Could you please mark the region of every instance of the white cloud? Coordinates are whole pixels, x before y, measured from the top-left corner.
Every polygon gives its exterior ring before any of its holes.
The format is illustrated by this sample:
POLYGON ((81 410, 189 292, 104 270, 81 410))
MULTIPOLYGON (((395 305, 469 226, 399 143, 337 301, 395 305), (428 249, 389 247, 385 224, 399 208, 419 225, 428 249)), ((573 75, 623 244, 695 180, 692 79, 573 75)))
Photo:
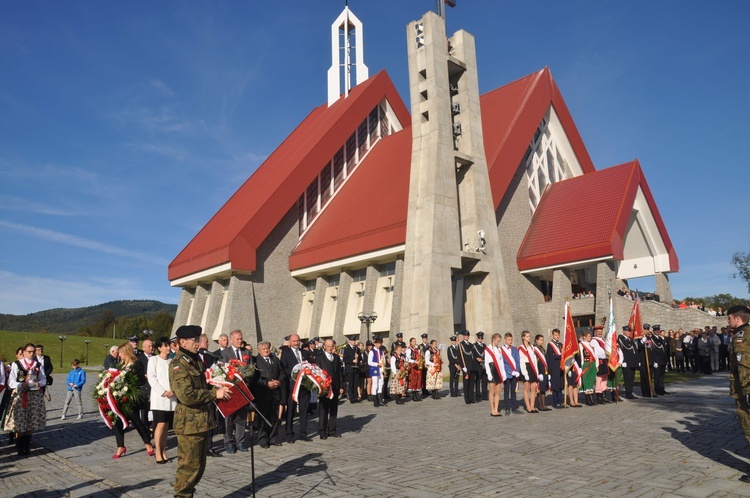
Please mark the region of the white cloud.
POLYGON ((47 229, 0 220, 0 226, 26 235, 48 241, 100 252, 125 257, 150 263, 161 266, 165 266, 169 263, 166 259, 160 258, 153 255, 125 249, 113 246, 97 241, 83 238, 68 234, 47 229))
POLYGON ((56 216, 82 216, 90 214, 82 210, 68 209, 57 206, 53 206, 25 199, 19 197, 0 194, 0 209, 22 212, 28 212, 56 216))
POLYGON ((164 292, 157 293, 144 289, 138 281, 126 279, 96 279, 82 282, 17 274, 0 270, 0 280, 3 284, 0 288, 0 313, 17 314, 26 314, 53 308, 74 308, 95 305, 115 300, 128 299, 152 299, 175 304, 179 296, 178 291, 164 287, 164 292))

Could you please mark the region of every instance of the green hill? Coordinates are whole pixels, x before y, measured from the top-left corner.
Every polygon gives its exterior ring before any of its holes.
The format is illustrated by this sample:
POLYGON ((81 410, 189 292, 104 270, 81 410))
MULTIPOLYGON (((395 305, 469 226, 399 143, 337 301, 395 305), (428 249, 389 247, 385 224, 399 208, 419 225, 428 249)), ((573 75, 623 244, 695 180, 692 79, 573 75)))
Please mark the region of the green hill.
POLYGON ((177 306, 152 300, 120 300, 82 308, 57 308, 24 315, 0 314, 0 330, 6 330, 22 332, 47 332, 55 334, 72 334, 86 330, 91 335, 103 335, 104 329, 108 329, 110 334, 115 327, 119 336, 132 327, 156 328, 150 325, 155 318, 168 316, 173 318, 176 312, 177 306))

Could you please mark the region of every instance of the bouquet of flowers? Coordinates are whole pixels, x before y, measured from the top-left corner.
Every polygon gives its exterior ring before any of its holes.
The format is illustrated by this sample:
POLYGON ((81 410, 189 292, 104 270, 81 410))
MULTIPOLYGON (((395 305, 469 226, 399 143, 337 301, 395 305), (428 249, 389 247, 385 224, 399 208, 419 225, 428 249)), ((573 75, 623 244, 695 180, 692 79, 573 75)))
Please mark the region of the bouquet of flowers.
POLYGON ((332 380, 326 371, 317 365, 304 361, 293 368, 292 375, 294 382, 292 394, 292 400, 297 401, 299 390, 301 386, 323 397, 333 398, 333 393, 331 389, 332 380))
POLYGON ((126 417, 133 412, 134 408, 141 400, 141 394, 138 386, 139 382, 136 372, 132 371, 129 367, 119 369, 111 368, 101 372, 93 395, 101 416, 106 425, 111 429, 119 418, 122 422, 123 428, 130 427, 126 417))

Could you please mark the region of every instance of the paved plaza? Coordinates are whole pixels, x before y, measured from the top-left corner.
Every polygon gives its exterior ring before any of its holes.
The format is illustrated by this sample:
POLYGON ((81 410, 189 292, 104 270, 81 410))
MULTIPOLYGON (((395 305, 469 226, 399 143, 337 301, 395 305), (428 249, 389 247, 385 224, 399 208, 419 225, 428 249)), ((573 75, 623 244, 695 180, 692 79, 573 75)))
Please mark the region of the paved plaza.
MULTIPOLYGON (((600 406, 491 418, 487 402, 466 406, 461 398, 445 398, 374 409, 370 403, 342 404, 339 413, 341 438, 298 442, 268 449, 256 448, 257 497, 370 496, 428 497, 439 496, 528 496, 697 497, 750 496, 750 485, 739 482, 738 477, 747 470, 750 451, 734 417, 732 399, 728 397, 726 373, 669 385, 670 396, 600 406)), ((3 433, 0 453, 0 496, 104 496, 152 497, 170 496, 176 462, 160 466, 148 457, 135 431, 126 433, 127 456, 114 461, 115 439, 94 411, 89 395, 84 397, 87 409, 83 420, 73 419, 59 420, 64 393, 61 381, 52 388, 47 428, 34 436, 31 457, 19 460, 3 433)), ((250 497, 251 466, 249 452, 208 459, 208 470, 198 488, 198 497, 250 497)), ((170 437, 169 457, 176 457, 176 438, 170 437)), ((89 371, 89 389, 97 376, 89 371)), ((317 418, 309 422, 312 431, 317 418)))

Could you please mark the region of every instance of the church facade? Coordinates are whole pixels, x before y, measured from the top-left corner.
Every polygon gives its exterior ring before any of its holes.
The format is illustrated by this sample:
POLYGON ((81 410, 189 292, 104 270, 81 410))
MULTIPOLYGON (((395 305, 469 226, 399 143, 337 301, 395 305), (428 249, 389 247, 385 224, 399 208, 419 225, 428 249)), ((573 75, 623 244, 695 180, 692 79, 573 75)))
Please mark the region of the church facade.
POLYGON ((341 344, 347 334, 382 335, 388 343, 400 330, 407 339, 425 332, 444 343, 456 330, 545 333, 561 325, 565 301, 569 301, 578 326, 592 326, 607 315, 610 295, 615 298, 617 323, 627 323, 632 303, 615 294, 631 278, 653 275, 664 312, 663 328, 684 326, 667 322, 671 293, 668 274, 679 270, 676 253, 638 160, 597 171, 548 67, 480 96, 473 37, 463 30, 447 37, 444 20, 432 12, 406 26, 410 82, 410 108, 405 104, 384 70, 370 77, 363 60, 362 24, 347 8, 332 26, 333 56, 328 101, 309 114, 194 237, 168 267, 170 285, 182 288, 175 325, 200 324, 212 339, 239 328, 250 343, 268 339, 277 346, 287 334, 333 339, 341 344))

